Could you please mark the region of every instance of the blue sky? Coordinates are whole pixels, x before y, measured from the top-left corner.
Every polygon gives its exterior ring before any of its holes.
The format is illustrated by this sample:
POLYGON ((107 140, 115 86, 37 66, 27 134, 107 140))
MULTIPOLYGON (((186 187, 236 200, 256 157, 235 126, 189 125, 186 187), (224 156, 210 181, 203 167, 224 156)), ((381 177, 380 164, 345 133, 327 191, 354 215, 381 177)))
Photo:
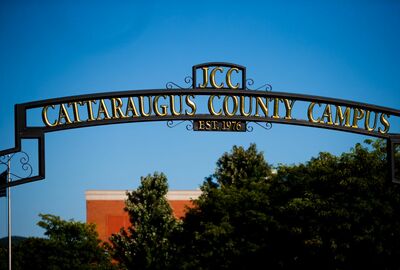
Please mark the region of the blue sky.
MULTIPOLYGON (((285 5, 270 1, 163 1, 80 2, 76 1, 1 1, 0 6, 0 149, 14 147, 13 104, 50 98, 100 92, 139 89, 164 88, 167 81, 182 83, 194 64, 212 61, 231 62, 246 66, 248 75, 259 85, 271 83, 274 91, 290 92, 339 98, 398 108, 400 103, 400 37, 400 3, 396 1, 285 1, 285 5)), ((52 213, 66 219, 85 220, 85 189, 132 189, 138 186, 140 177, 156 171, 164 172, 169 180, 170 189, 196 189, 215 168, 216 159, 235 145, 247 146, 254 141, 272 165, 303 163, 323 150, 340 154, 368 137, 346 133, 302 127, 275 125, 269 132, 255 126, 253 133, 198 133, 187 131, 183 125, 170 129, 165 122, 115 125, 50 133, 46 135, 46 180, 12 188, 13 210, 13 235, 41 236, 44 232, 36 226, 39 213, 52 213)), ((6 236, 6 199, 0 198, 0 236, 6 236)), ((400 132, 398 122, 390 132, 400 132)), ((26 149, 33 151, 31 144, 27 142, 26 149)))

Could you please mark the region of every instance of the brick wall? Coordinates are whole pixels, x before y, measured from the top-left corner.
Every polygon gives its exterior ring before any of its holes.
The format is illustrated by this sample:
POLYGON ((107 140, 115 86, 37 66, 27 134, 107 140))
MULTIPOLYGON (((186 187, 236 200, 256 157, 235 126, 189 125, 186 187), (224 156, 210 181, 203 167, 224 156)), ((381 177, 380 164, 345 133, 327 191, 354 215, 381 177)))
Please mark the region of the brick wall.
MULTIPOLYGON (((130 225, 128 214, 124 211, 126 195, 126 191, 95 191, 91 190, 86 192, 86 222, 96 224, 96 228, 100 239, 107 242, 111 234, 119 231, 121 227, 126 227, 130 225)), ((167 197, 175 217, 180 218, 184 216, 186 207, 192 206, 191 199, 195 199, 200 195, 200 191, 196 190, 186 191, 178 190, 180 191, 172 191, 168 192, 167 197)))

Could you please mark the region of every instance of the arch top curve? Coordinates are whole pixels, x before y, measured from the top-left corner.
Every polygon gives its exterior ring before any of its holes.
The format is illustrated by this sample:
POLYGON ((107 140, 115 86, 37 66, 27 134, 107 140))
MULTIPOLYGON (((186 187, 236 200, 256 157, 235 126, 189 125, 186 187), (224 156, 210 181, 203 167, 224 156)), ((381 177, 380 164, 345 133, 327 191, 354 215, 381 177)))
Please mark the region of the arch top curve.
POLYGON ((214 121, 235 121, 266 122, 306 126, 338 130, 377 137, 386 138, 391 135, 392 119, 400 116, 400 110, 369 104, 339 99, 282 92, 225 89, 168 89, 134 90, 118 92, 98 93, 91 95, 84 95, 51 99, 15 105, 16 128, 22 137, 67 129, 121 123, 184 120, 197 121, 201 120, 214 121), (34 125, 28 125, 27 119, 31 110, 41 110, 41 123, 34 125))
MULTIPOLYGON (((253 129, 246 126, 249 122, 274 124, 284 124, 329 129, 383 138, 396 143, 400 141, 400 135, 392 131, 400 115, 400 110, 396 109, 353 101, 326 97, 283 92, 251 90, 247 88, 248 80, 246 74, 246 68, 237 64, 218 62, 210 62, 193 66, 192 75, 186 82, 192 81, 192 85, 186 88, 173 83, 168 85, 167 89, 134 90, 89 94, 35 101, 15 105, 15 147, 0 151, 0 156, 21 151, 21 139, 34 139, 38 140, 39 164, 39 174, 0 186, 13 186, 45 178, 44 141, 45 133, 70 129, 113 124, 164 121, 192 121, 192 131, 220 131, 245 132, 253 129)), ((272 90, 269 86, 265 90, 272 90)))

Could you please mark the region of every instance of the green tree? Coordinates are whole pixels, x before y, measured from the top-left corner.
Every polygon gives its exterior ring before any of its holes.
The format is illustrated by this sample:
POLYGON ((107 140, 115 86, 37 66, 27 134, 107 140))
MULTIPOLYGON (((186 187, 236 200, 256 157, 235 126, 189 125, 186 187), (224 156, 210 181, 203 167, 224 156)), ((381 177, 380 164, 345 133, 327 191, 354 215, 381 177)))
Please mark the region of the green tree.
POLYGON ((201 188, 203 192, 199 199, 194 201, 195 207, 189 210, 183 221, 183 231, 180 238, 177 237, 181 254, 177 257, 183 260, 176 265, 181 265, 185 269, 235 269, 239 268, 252 269, 265 262, 263 255, 266 251, 267 237, 275 222, 268 211, 270 203, 267 195, 270 186, 271 170, 264 158, 263 154, 257 151, 256 145, 252 144, 246 151, 243 147, 234 147, 230 153, 225 153, 217 162, 217 167, 215 172, 212 176, 208 177, 201 188))
POLYGON ((101 240, 98 239, 98 235, 94 224, 87 224, 82 222, 71 220, 67 221, 60 219, 60 217, 48 214, 44 215, 40 214, 42 220, 38 222, 39 226, 45 229, 45 235, 48 236, 48 245, 50 249, 48 261, 45 263, 49 264, 50 269, 107 269, 112 268, 110 257, 108 253, 101 246, 101 240))
MULTIPOLYGON (((63 269, 61 268, 50 268, 49 259, 51 256, 52 248, 47 238, 30 237, 22 241, 13 245, 12 252, 12 269, 63 269)), ((9 269, 7 268, 1 268, 4 269, 9 269)))
POLYGON ((382 140, 372 141, 367 139, 364 146, 358 143, 349 153, 344 153, 339 156, 334 156, 328 153, 321 153, 318 157, 311 159, 308 163, 295 166, 281 166, 275 179, 271 194, 271 200, 276 206, 273 214, 280 224, 280 232, 291 236, 288 240, 289 245, 296 248, 288 250, 288 265, 302 265, 309 268, 340 269, 399 269, 400 265, 397 259, 400 255, 400 186, 392 183, 388 174, 386 151, 386 143, 382 140))
MULTIPOLYGON (((88 224, 72 220, 66 221, 57 216, 46 214, 40 214, 41 220, 37 224, 45 230, 45 234, 48 238, 42 238, 30 237, 13 245, 13 269, 39 269, 64 270, 71 269, 115 269, 111 261, 111 257, 102 246, 95 228, 95 224, 88 224)), ((6 264, 2 262, 0 269, 7 269, 6 264)), ((2 255, 7 253, 5 248, 0 253, 2 255)))
POLYGON ((170 206, 166 198, 168 190, 166 175, 156 173, 141 178, 141 184, 138 189, 127 194, 128 196, 125 209, 129 214, 131 225, 127 230, 122 227, 121 232, 110 237, 115 259, 120 262, 122 267, 129 269, 167 269, 172 266, 171 264, 174 254, 174 248, 170 240, 173 232, 179 228, 178 222, 174 217, 170 206))
POLYGON ((233 146, 231 153, 224 153, 221 158, 218 159, 216 171, 208 180, 216 180, 219 185, 232 185, 240 187, 241 186, 250 179, 253 181, 264 181, 271 173, 271 167, 265 160, 262 152, 258 152, 255 144, 251 144, 247 150, 242 147, 233 146))
POLYGON ((240 147, 234 147, 231 153, 226 153, 218 160, 216 172, 212 177, 207 178, 202 187, 203 193, 183 220, 183 230, 177 242, 180 247, 177 265, 185 269, 257 269, 261 268, 282 269, 292 269, 302 267, 313 269, 400 269, 399 259, 400 255, 400 187, 389 181, 384 141, 366 141, 365 145, 358 144, 349 152, 339 156, 323 153, 304 164, 289 166, 280 166, 275 174, 270 173, 269 167, 253 144, 247 151, 240 147))

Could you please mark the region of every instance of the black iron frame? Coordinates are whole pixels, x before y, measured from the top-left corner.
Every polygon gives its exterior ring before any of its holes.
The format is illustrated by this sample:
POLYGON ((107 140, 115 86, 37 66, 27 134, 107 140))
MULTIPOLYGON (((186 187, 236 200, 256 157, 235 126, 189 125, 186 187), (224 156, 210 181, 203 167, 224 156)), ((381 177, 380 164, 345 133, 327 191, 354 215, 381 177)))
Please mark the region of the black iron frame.
MULTIPOLYGON (((400 145, 400 135, 398 134, 390 136, 387 142, 387 150, 389 170, 391 174, 391 178, 394 183, 400 184, 400 175, 396 175, 396 169, 395 163, 396 157, 396 145, 400 145)), ((400 168, 396 168, 399 170, 400 170, 400 168)))
POLYGON ((226 95, 245 96, 287 99, 351 107, 383 113, 393 116, 400 117, 400 110, 363 103, 339 99, 308 95, 280 92, 247 90, 245 89, 212 89, 208 88, 204 89, 196 88, 196 69, 202 66, 216 66, 221 65, 229 67, 238 67, 242 70, 243 84, 246 84, 246 70, 244 67, 228 63, 212 62, 193 67, 193 88, 137 90, 100 93, 57 98, 31 102, 20 104, 16 104, 14 108, 15 126, 15 147, 0 151, 0 156, 3 156, 21 151, 21 141, 24 139, 33 139, 37 140, 38 150, 38 165, 39 163, 38 175, 10 182, 6 184, 0 185, 0 188, 15 186, 43 179, 45 178, 45 133, 68 129, 133 122, 203 120, 228 120, 275 123, 305 126, 337 130, 382 138, 386 139, 388 143, 388 152, 389 164, 391 171, 392 181, 395 181, 394 176, 394 152, 393 143, 400 143, 400 134, 382 134, 378 132, 372 132, 362 129, 358 129, 349 127, 314 123, 304 120, 276 118, 245 117, 240 115, 228 116, 218 116, 206 114, 197 114, 193 116, 187 115, 181 115, 177 116, 169 115, 162 117, 156 116, 129 118, 107 119, 94 121, 74 123, 66 125, 59 125, 54 127, 38 126, 31 127, 27 125, 27 111, 32 109, 41 108, 51 105, 63 104, 73 102, 92 100, 146 96, 169 95, 197 95, 201 96, 214 95, 226 95))
MULTIPOLYGON (((228 68, 236 68, 240 71, 242 72, 241 80, 241 87, 239 87, 239 89, 244 90, 246 89, 246 84, 247 80, 246 75, 246 67, 239 65, 231 63, 221 62, 209 62, 207 63, 199 64, 192 67, 192 88, 194 89, 198 87, 197 84, 197 70, 204 67, 220 67, 222 66, 228 68)), ((225 89, 230 89, 228 88, 222 88, 225 89)), ((209 89, 213 89, 208 87, 207 87, 209 89)))

